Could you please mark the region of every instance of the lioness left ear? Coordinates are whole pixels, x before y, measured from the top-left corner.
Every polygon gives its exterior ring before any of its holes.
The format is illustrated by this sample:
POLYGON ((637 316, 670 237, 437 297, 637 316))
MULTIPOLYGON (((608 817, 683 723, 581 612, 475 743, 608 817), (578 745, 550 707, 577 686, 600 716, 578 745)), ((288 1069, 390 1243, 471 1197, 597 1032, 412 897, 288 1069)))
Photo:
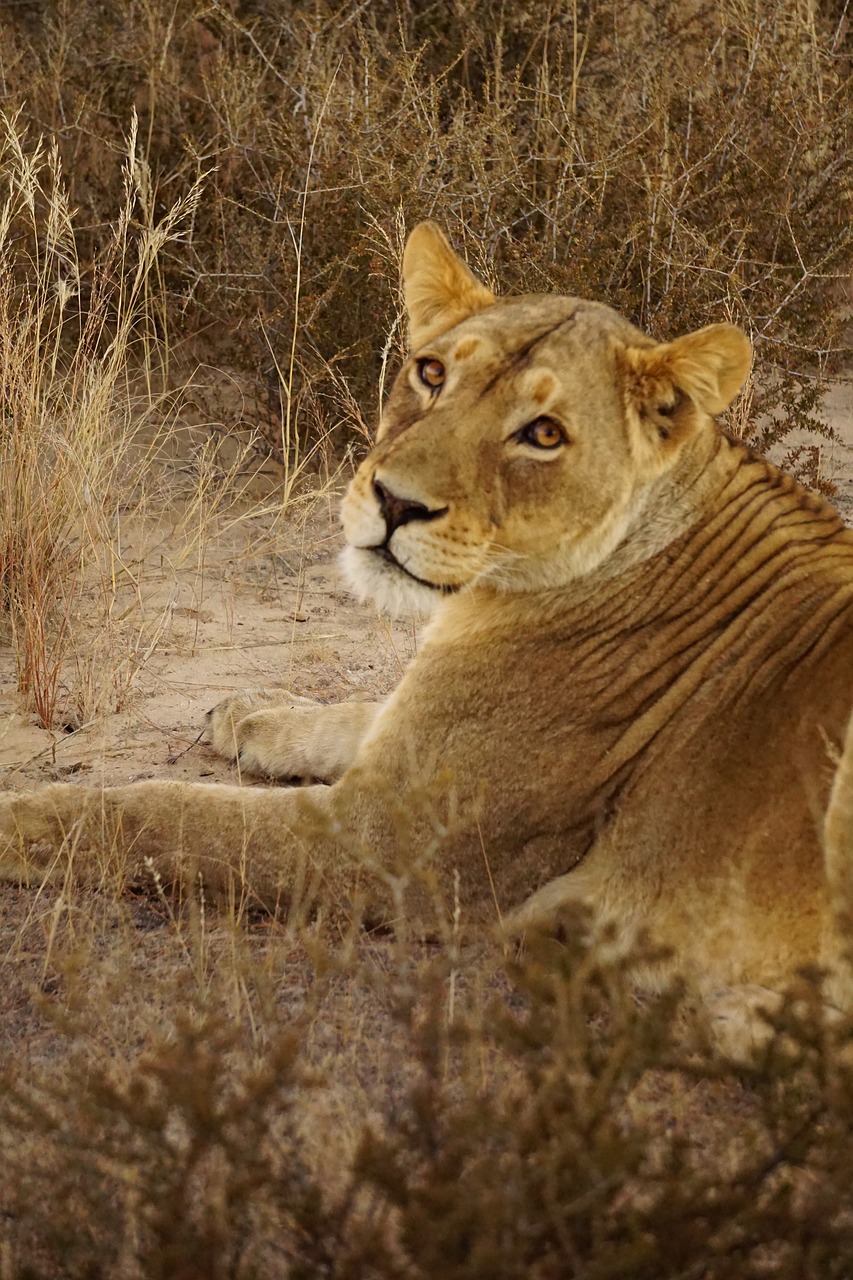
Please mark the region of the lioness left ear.
POLYGON ((427 221, 416 226, 410 235, 404 251, 402 272, 406 306, 409 316, 410 347, 417 349, 470 316, 493 304, 495 295, 481 283, 452 249, 444 234, 435 222, 427 221))
POLYGON ((634 348, 629 352, 630 362, 637 384, 638 398, 645 398, 645 391, 652 392, 656 383, 662 387, 668 384, 676 391, 686 395, 699 409, 712 416, 723 412, 741 389, 751 366, 752 348, 747 336, 734 325, 721 323, 708 326, 670 342, 649 348, 634 348))

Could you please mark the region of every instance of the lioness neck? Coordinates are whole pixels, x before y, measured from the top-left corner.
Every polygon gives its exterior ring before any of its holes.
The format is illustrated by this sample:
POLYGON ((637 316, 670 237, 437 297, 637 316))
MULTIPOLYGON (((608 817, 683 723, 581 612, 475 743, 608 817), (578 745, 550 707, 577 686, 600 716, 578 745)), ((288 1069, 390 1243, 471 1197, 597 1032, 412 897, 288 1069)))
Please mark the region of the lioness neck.
POLYGON ((490 585, 477 586, 443 603, 430 624, 426 639, 469 639, 478 631, 530 629, 532 616, 543 629, 551 619, 562 630, 573 616, 585 629, 602 604, 610 616, 613 601, 624 626, 634 608, 647 620, 651 605, 663 614, 703 599, 709 587, 711 568, 724 568, 723 580, 730 591, 739 580, 754 594, 783 579, 790 590, 797 580, 811 585, 806 592, 819 591, 822 576, 853 590, 853 535, 834 508, 779 468, 741 443, 715 433, 710 445, 691 450, 671 473, 650 485, 638 499, 636 516, 620 545, 596 569, 557 588, 506 593, 490 585))

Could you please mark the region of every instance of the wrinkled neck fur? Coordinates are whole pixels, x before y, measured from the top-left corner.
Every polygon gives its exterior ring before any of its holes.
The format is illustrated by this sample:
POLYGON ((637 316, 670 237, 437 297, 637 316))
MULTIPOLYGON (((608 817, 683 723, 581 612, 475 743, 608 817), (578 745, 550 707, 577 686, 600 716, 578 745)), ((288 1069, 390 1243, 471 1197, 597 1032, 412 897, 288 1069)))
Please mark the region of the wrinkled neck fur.
POLYGON ((609 579, 649 560, 680 540, 715 507, 748 453, 715 430, 704 434, 684 448, 674 467, 638 489, 633 500, 630 520, 620 543, 596 571, 602 578, 609 579))
POLYGON ((689 560, 694 540, 705 538, 704 530, 716 521, 729 526, 747 504, 764 532, 788 544, 791 555, 799 555, 798 547, 815 539, 821 541, 845 529, 838 512, 817 495, 805 489, 796 479, 742 443, 716 431, 686 451, 673 469, 637 492, 632 519, 623 539, 610 556, 588 576, 589 587, 640 571, 649 560, 665 553, 689 560))
MULTIPOLYGON (((792 528, 795 524, 804 540, 810 538, 816 522, 803 520, 803 513, 815 513, 820 539, 844 527, 840 517, 827 504, 801 487, 792 477, 739 442, 714 432, 703 446, 686 452, 669 474, 649 483, 635 496, 628 528, 616 549, 593 569, 562 584, 531 590, 509 591, 484 583, 440 603, 424 639, 471 642, 482 631, 527 629, 531 615, 531 597, 535 597, 535 610, 540 625, 564 627, 569 616, 582 622, 603 599, 646 600, 645 585, 654 585, 659 575, 651 561, 688 564, 696 558, 711 526, 725 528, 736 541, 749 535, 735 532, 736 516, 748 496, 764 527, 781 526, 770 535, 792 543, 792 528)), ((680 580, 679 590, 687 590, 690 574, 680 580)))

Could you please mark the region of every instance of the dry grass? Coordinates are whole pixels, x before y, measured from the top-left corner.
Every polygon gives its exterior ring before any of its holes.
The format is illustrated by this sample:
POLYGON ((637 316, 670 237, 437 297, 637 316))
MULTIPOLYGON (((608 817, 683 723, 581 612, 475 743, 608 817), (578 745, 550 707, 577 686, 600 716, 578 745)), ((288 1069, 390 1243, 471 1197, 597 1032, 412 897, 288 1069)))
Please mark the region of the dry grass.
MULTIPOLYGON (((84 273, 76 253, 75 231, 57 150, 39 140, 30 145, 15 120, 3 117, 0 153, 5 188, 0 220, 0 338, 3 381, 0 471, 3 477, 0 576, 17 661, 20 689, 47 728, 63 717, 81 720, 104 707, 92 704, 91 681, 83 674, 76 688, 61 689, 69 653, 75 653, 76 627, 94 579, 99 584, 104 643, 111 648, 113 611, 128 569, 122 558, 121 520, 130 503, 145 501, 132 467, 131 449, 141 424, 160 409, 152 386, 160 371, 152 362, 149 291, 159 255, 194 211, 200 191, 195 187, 158 223, 135 225, 138 214, 145 218, 149 175, 138 159, 135 121, 127 145, 124 203, 98 260, 84 273), (148 392, 141 405, 128 384, 131 353, 147 379, 148 392)), ((133 678, 133 667, 111 669, 102 656, 98 678, 114 685, 111 710, 117 709, 133 678)))
POLYGON ((661 337, 727 317, 746 325, 756 340, 761 436, 766 441, 819 420, 817 392, 842 342, 836 303, 850 270, 851 79, 849 22, 843 0, 576 0, 564 6, 545 0, 496 5, 312 0, 285 8, 262 0, 197 5, 187 0, 42 5, 20 0, 2 21, 2 93, 40 130, 56 138, 81 215, 77 252, 92 261, 121 197, 115 161, 133 107, 140 113, 140 151, 151 171, 151 198, 159 216, 204 176, 205 194, 180 237, 161 256, 150 294, 154 316, 168 325, 177 359, 192 351, 247 371, 254 378, 259 426, 271 451, 285 465, 297 439, 304 450, 329 431, 356 439, 373 416, 388 357, 396 358, 404 341, 395 286, 403 228, 426 216, 438 217, 478 269, 506 290, 560 289, 609 302, 661 337))
MULTIPOLYGON (((486 279, 507 289, 565 289, 613 303, 660 337, 726 317, 747 325, 757 344, 756 378, 731 428, 783 446, 792 427, 821 431, 820 390, 843 356, 839 298, 849 272, 853 123, 847 7, 800 0, 483 4, 190 2, 186 0, 44 4, 22 0, 0 16, 0 92, 7 108, 0 146, 0 590, 23 700, 45 726, 74 726, 119 710, 168 645, 199 653, 199 613, 212 592, 232 587, 214 552, 253 521, 231 561, 288 634, 281 679, 340 680, 343 623, 335 614, 298 638, 308 589, 302 564, 282 567, 278 519, 362 440, 404 342, 396 274, 405 228, 424 215, 439 217, 486 279), (250 511, 258 464, 277 470, 250 511)), ((738 1070, 720 1063, 685 1023, 678 992, 640 1007, 619 970, 586 950, 572 921, 565 941, 534 941, 525 957, 460 952, 453 935, 432 951, 353 936, 334 949, 265 917, 125 891, 109 879, 101 891, 5 888, 0 898, 0 1012, 9 1047, 0 1058, 0 1277, 422 1277, 839 1278, 852 1274, 849 1024, 825 1025, 813 976, 791 993, 756 1064, 738 1070)), ((403 666, 417 639, 387 628, 377 639, 378 684, 403 666)), ((240 637, 230 596, 221 680, 233 682, 240 637)))
MULTIPOLYGON (((198 211, 201 185, 197 183, 159 218, 155 214, 150 171, 141 156, 135 115, 124 148, 124 201, 95 260, 83 266, 77 255, 77 230, 58 151, 40 139, 29 140, 17 120, 1 119, 0 157, 5 197, 0 213, 0 358, 3 368, 0 449, 2 543, 0 547, 0 583, 17 664, 20 691, 44 727, 73 727, 124 707, 142 663, 169 631, 174 598, 152 609, 140 582, 142 558, 125 554, 129 530, 180 502, 170 566, 173 576, 194 562, 203 577, 206 547, 229 505, 240 519, 239 496, 249 461, 259 452, 244 434, 224 458, 220 431, 200 430, 180 484, 166 471, 165 458, 179 453, 193 381, 169 388, 170 334, 158 283, 164 252, 179 243, 198 211)), ((286 451, 287 463, 274 507, 279 512, 291 505, 310 458, 295 439, 286 451)))

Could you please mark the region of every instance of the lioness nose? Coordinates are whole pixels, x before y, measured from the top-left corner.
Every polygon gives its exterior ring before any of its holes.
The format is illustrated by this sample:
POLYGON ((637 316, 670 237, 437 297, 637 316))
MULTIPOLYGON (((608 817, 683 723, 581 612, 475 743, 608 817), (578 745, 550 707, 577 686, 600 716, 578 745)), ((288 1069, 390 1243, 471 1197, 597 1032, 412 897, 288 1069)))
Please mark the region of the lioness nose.
POLYGON ((412 521, 428 521, 445 514, 448 508, 432 509, 419 502, 397 496, 378 480, 374 478, 373 487, 386 527, 389 539, 396 529, 412 521))

